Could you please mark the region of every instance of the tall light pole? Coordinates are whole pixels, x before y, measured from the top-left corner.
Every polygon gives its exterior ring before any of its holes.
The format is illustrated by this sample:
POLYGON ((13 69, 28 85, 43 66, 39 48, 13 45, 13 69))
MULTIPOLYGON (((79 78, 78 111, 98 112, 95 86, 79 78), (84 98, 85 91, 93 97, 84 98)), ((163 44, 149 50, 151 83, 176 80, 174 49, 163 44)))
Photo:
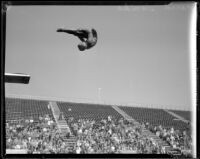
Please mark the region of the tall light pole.
POLYGON ((98 98, 100 104, 101 101, 101 88, 98 88, 98 98))

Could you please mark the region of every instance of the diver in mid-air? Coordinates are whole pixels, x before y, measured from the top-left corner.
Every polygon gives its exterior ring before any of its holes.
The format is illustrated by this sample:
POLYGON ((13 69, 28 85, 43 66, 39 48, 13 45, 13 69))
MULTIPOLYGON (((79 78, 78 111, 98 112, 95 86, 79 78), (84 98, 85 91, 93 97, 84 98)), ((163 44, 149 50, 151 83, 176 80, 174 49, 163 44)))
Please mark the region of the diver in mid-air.
POLYGON ((78 37, 81 41, 82 42, 78 44, 78 47, 80 51, 85 51, 83 50, 89 49, 96 45, 97 41, 97 34, 96 30, 92 28, 90 29, 78 29, 74 30, 62 28, 57 29, 57 32, 64 32, 70 34, 71 34, 78 37))

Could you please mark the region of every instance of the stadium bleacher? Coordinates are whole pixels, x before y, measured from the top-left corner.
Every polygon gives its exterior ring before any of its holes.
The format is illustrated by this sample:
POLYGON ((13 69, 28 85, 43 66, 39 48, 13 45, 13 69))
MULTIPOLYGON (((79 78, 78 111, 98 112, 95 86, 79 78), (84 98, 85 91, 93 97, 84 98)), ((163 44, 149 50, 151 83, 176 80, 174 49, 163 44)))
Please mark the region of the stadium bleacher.
POLYGON ((109 115, 110 115, 117 119, 122 118, 122 115, 120 114, 116 111, 110 106, 104 106, 96 104, 91 104, 73 103, 61 102, 57 102, 58 106, 60 110, 60 111, 64 112, 66 118, 72 117, 76 120, 81 119, 79 118, 86 119, 99 121, 102 119, 107 119, 109 115))
POLYGON ((24 118, 28 118, 32 117, 33 119, 38 120, 39 116, 43 116, 47 114, 51 117, 53 117, 52 111, 49 109, 48 108, 48 101, 35 100, 31 99, 26 99, 10 98, 6 98, 5 102, 6 106, 5 108, 6 112, 6 120, 8 121, 12 120, 16 120, 24 118))
POLYGON ((174 129, 176 129, 183 130, 188 128, 188 124, 185 123, 179 120, 175 120, 174 121, 175 117, 169 114, 163 110, 161 109, 148 108, 134 107, 126 107, 120 106, 120 110, 121 109, 136 120, 140 122, 140 123, 144 122, 148 122, 153 125, 157 126, 162 125, 167 128, 174 127, 174 129))
POLYGON ((189 121, 191 121, 191 111, 187 111, 177 110, 169 110, 184 118, 189 121))
MULTIPOLYGON (((119 120, 124 119, 123 113, 117 111, 110 105, 87 104, 83 103, 59 102, 55 102, 59 111, 64 113, 64 117, 67 122, 69 122, 70 117, 73 117, 73 121, 69 126, 73 133, 76 134, 80 131, 75 129, 74 125, 80 124, 81 126, 81 121, 78 119, 83 119, 83 122, 94 121, 97 123, 101 123, 103 119, 108 120, 108 117, 111 116, 114 122, 116 118, 116 124, 119 120)), ((6 118, 6 123, 14 123, 11 121, 15 121, 23 119, 34 119, 34 121, 39 120, 39 117, 49 115, 50 118, 54 120, 54 123, 58 125, 57 121, 55 120, 53 112, 52 113, 53 108, 49 106, 49 101, 41 100, 30 99, 10 98, 6 98, 5 102, 6 118)), ((173 128, 177 130, 183 131, 190 128, 188 124, 180 120, 174 120, 175 118, 174 116, 168 113, 162 109, 146 108, 138 107, 133 107, 117 106, 128 115, 140 123, 140 124, 145 123, 149 123, 153 126, 158 126, 160 125, 166 128, 173 128)), ((76 149, 78 149, 77 144, 74 148, 74 144, 78 140, 76 135, 71 138, 64 136, 63 139, 61 134, 59 141, 60 140, 67 143, 63 147, 71 144, 71 150, 67 150, 64 152, 72 153, 76 153, 76 149)), ((179 111, 172 111, 186 119, 190 119, 191 116, 189 112, 179 111)), ((58 149, 53 150, 58 153, 62 150, 58 149)), ((109 128, 112 125, 104 125, 109 128)), ((100 131, 102 129, 96 129, 96 130, 100 131)), ((7 141, 10 137, 6 137, 7 141)), ((51 148, 47 148, 50 150, 52 151, 51 148)), ((17 125, 13 126, 17 128, 17 125)), ((151 141, 150 137, 148 140, 151 141)), ((95 130, 92 126, 91 128, 95 130)), ((152 145, 153 147, 156 145, 152 145)))

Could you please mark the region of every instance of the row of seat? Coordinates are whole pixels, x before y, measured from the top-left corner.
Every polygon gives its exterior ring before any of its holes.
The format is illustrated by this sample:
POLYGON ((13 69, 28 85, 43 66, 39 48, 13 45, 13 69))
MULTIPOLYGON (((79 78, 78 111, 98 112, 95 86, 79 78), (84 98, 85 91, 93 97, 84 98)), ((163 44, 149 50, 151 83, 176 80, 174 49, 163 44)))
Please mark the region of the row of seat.
POLYGON ((29 118, 31 117, 38 120, 39 116, 43 116, 47 114, 52 117, 53 117, 53 115, 51 109, 48 108, 48 101, 34 100, 30 99, 26 99, 10 98, 5 98, 5 104, 6 120, 13 120, 17 118, 29 118))
POLYGON ((71 117, 72 117, 76 120, 80 119, 80 118, 84 119, 97 120, 106 119, 109 117, 107 116, 112 116, 116 118, 117 119, 122 118, 122 115, 117 112, 110 106, 105 106, 94 104, 85 104, 73 103, 61 102, 57 102, 58 108, 59 106, 60 111, 64 112, 66 118, 71 117))
POLYGON ((173 112, 178 115, 189 121, 191 121, 191 111, 187 111, 175 110, 171 110, 169 111, 173 112))
POLYGON ((179 120, 175 120, 175 117, 161 109, 146 108, 134 107, 122 107, 121 105, 120 109, 121 109, 127 113, 129 115, 138 121, 142 123, 143 122, 148 122, 152 125, 159 126, 157 125, 161 125, 165 127, 174 127, 176 129, 181 130, 186 129, 188 128, 188 124, 183 122, 179 120))
MULTIPOLYGON (((81 119, 79 118, 94 120, 99 120, 109 118, 107 117, 111 115, 117 119, 122 118, 122 115, 120 114, 110 106, 106 106, 95 104, 74 103, 66 102, 57 102, 57 104, 61 112, 65 113, 65 118, 73 117, 76 120, 81 119)), ((48 109, 48 101, 36 100, 29 99, 7 98, 6 99, 6 119, 8 120, 12 120, 16 118, 30 117, 37 118, 41 115, 42 117, 46 114, 49 114, 52 118, 53 116, 51 109, 48 109)), ((180 130, 187 128, 188 126, 187 124, 182 122, 183 121, 174 120, 175 117, 169 114, 161 109, 146 108, 136 107, 126 107, 120 106, 119 108, 121 109, 133 118, 140 122, 148 122, 152 124, 153 125, 162 125, 165 127, 173 127, 180 130)), ((180 111, 173 111, 179 115, 189 117, 188 112, 180 111)))

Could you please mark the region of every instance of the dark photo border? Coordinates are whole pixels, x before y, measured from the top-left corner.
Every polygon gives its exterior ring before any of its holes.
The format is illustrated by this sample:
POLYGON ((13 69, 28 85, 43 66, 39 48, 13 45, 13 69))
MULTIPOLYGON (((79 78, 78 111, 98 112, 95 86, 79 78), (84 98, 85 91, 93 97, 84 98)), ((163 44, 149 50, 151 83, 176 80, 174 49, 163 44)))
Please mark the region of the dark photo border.
MULTIPOLYGON (((5 67, 6 47, 5 49, 6 41, 6 17, 7 7, 11 5, 45 5, 167 5, 172 1, 154 1, 150 2, 146 1, 112 1, 78 1, 27 1, 3 1, 1 4, 1 59, 1 112, 1 147, 1 157, 4 158, 172 158, 172 156, 166 155, 160 155, 128 154, 94 154, 81 155, 75 154, 32 154, 34 155, 26 154, 6 154, 5 149, 5 143, 6 145, 5 138, 6 135, 5 130, 5 80, 4 75, 5 71, 5 67)), ((196 125, 197 133, 197 151, 196 149, 197 154, 197 158, 199 158, 200 156, 200 151, 199 136, 200 132, 199 131, 199 113, 200 109, 198 106, 198 102, 196 107, 197 113, 196 111, 197 121, 196 125)), ((200 31, 199 18, 198 13, 199 15, 199 3, 197 9, 198 7, 197 15, 198 17, 197 22, 197 33, 199 33, 200 31)), ((198 74, 199 63, 197 59, 197 74, 198 74)), ((198 81, 197 80, 197 92, 198 92, 199 88, 198 81)), ((199 40, 198 34, 197 37, 197 43, 198 44, 199 40)), ((198 45, 197 46, 197 53, 199 49, 199 45, 198 45)), ((197 103, 198 101, 198 95, 197 97, 197 103)), ((196 79, 198 80, 198 75, 196 79)))

